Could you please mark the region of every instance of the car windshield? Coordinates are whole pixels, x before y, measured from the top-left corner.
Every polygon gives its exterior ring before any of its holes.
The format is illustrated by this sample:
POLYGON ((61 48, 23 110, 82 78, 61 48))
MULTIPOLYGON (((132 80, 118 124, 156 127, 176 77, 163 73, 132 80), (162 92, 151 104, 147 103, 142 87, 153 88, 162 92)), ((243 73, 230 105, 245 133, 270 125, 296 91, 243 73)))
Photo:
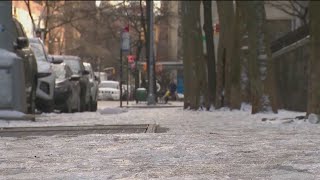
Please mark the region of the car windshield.
POLYGON ((41 44, 35 43, 30 43, 30 46, 32 50, 33 51, 37 61, 47 61, 45 53, 43 48, 41 44))
POLYGON ((74 74, 79 74, 80 70, 81 70, 80 66, 80 62, 77 60, 70 60, 66 59, 65 62, 65 63, 69 65, 71 69, 74 74))
POLYGON ((118 83, 110 82, 101 82, 99 86, 99 87, 104 88, 110 88, 119 89, 119 84, 118 83))
POLYGON ((56 78, 59 79, 65 79, 66 75, 66 72, 63 66, 57 65, 52 67, 54 68, 53 69, 56 75, 56 78))

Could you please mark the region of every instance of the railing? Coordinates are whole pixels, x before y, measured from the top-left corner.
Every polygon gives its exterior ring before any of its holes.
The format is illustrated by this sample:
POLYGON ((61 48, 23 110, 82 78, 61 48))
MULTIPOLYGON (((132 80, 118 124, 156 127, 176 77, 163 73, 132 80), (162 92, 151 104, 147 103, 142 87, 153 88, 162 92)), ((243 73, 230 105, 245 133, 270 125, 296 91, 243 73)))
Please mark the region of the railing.
POLYGON ((309 26, 307 25, 306 25, 299 27, 297 30, 290 32, 283 36, 272 42, 271 43, 271 49, 272 53, 276 52, 283 48, 288 46, 300 40, 301 40, 309 35, 309 26))

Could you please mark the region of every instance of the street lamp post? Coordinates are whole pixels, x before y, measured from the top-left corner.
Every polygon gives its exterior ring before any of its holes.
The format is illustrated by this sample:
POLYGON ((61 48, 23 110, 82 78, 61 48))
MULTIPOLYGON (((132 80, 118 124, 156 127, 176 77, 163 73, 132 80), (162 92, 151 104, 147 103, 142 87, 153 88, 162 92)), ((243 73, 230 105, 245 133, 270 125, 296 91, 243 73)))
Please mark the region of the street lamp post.
POLYGON ((149 80, 148 82, 149 86, 149 92, 147 100, 147 104, 149 105, 153 105, 155 104, 154 85, 154 61, 153 50, 154 52, 153 45, 154 38, 153 33, 153 2, 152 0, 150 1, 146 1, 147 5, 147 16, 148 20, 147 24, 148 28, 148 48, 149 68, 148 66, 149 74, 148 72, 149 78, 148 78, 149 80))
POLYGON ((129 25, 122 29, 121 32, 121 39, 120 56, 120 107, 122 107, 122 88, 123 72, 123 56, 123 52, 129 52, 130 48, 130 40, 129 29, 129 25))

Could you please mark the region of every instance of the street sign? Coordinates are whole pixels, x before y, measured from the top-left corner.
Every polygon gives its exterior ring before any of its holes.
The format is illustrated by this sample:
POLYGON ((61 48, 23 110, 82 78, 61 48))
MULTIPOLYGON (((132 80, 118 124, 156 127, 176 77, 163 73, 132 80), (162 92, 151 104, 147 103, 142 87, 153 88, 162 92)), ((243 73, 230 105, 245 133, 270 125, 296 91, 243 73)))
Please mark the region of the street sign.
POLYGON ((129 63, 134 63, 135 59, 135 56, 133 55, 129 55, 127 56, 128 62, 129 63))
POLYGON ((129 51, 130 49, 130 36, 129 32, 124 31, 123 33, 122 31, 121 38, 121 47, 122 51, 129 51))

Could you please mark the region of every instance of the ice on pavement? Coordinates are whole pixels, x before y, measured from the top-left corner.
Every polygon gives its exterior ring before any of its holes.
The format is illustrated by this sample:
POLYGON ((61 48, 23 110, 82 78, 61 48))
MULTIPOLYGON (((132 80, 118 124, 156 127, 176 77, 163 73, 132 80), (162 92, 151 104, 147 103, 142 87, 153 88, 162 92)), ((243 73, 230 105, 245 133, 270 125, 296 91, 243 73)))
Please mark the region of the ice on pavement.
POLYGON ((91 112, 68 114, 43 114, 38 116, 36 122, 16 121, 11 121, 7 124, 1 124, 1 126, 37 126, 60 125, 117 124, 157 124, 170 130, 166 133, 116 134, 96 134, 77 136, 64 136, 60 135, 36 137, 0 137, 0 179, 131 179, 261 179, 320 179, 320 137, 320 126, 304 120, 293 119, 297 116, 304 116, 305 112, 295 112, 280 110, 278 114, 250 114, 250 106, 244 105, 242 110, 232 110, 222 109, 209 111, 193 111, 180 108, 143 108, 129 109, 126 113, 113 114, 118 106, 118 102, 111 106, 107 103, 99 102, 99 110, 108 109, 112 114, 104 115, 99 112, 91 112), (262 122, 262 118, 269 119, 262 122), (290 121, 285 120, 290 117, 290 121))
POLYGON ((128 112, 128 111, 127 109, 119 108, 103 108, 105 109, 101 109, 97 111, 101 114, 118 114, 126 112, 128 112))
MULTIPOLYGON (((59 114, 55 113, 44 113, 36 117, 36 122, 26 121, 0 121, 0 127, 35 126, 58 126, 87 125, 102 124, 106 125, 121 124, 158 124, 165 127, 168 126, 171 130, 168 132, 202 132, 209 131, 211 127, 215 129, 220 127, 227 128, 237 128, 244 127, 251 128, 271 126, 281 128, 294 128, 298 126, 300 128, 312 126, 309 122, 302 120, 296 120, 295 117, 305 115, 305 112, 295 112, 283 110, 279 110, 279 114, 274 114, 270 113, 266 114, 259 114, 251 115, 251 106, 243 103, 241 110, 233 110, 231 111, 227 108, 222 108, 217 110, 205 111, 196 111, 184 110, 180 107, 174 108, 120 108, 117 102, 110 103, 108 102, 100 102, 98 112, 90 112, 66 114, 64 113, 59 114), (290 123, 290 127, 284 126, 285 122, 283 119, 288 118, 293 119, 294 123, 290 123), (273 120, 271 121, 260 121, 264 118, 273 120)), ((178 103, 172 105, 178 105, 178 103)))

